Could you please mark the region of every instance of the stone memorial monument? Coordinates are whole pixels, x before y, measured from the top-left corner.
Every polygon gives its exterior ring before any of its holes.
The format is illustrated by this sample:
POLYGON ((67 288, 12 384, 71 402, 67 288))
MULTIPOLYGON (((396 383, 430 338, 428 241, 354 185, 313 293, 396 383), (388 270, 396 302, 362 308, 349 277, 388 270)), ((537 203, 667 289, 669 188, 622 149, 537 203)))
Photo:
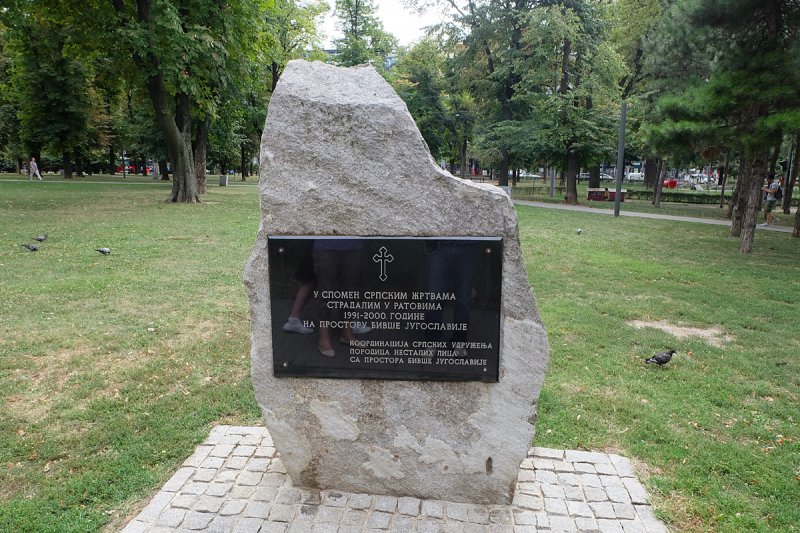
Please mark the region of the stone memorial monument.
POLYGON ((261 149, 261 225, 245 275, 252 323, 252 380, 265 422, 294 484, 303 487, 491 504, 510 504, 520 463, 525 457, 533 436, 536 406, 548 359, 547 340, 528 281, 519 243, 515 211, 507 195, 497 187, 458 179, 438 168, 403 101, 372 67, 339 68, 317 62, 290 61, 271 99, 261 149))

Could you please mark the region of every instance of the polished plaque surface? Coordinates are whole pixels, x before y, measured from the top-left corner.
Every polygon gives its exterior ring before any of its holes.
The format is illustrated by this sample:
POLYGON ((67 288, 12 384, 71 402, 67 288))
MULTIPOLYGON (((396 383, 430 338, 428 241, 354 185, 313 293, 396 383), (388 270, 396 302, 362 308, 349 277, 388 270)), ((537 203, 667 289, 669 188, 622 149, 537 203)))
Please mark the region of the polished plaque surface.
POLYGON ((410 380, 474 380, 492 382, 498 381, 502 260, 502 238, 289 237, 272 235, 268 240, 274 371, 275 376, 295 377, 364 378, 410 380))

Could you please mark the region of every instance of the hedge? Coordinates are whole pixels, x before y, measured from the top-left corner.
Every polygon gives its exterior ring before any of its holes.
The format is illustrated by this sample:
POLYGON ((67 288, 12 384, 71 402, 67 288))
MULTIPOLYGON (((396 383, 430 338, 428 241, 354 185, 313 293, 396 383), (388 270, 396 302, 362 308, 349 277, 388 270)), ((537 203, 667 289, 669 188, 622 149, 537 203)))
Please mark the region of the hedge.
MULTIPOLYGON (((697 204, 719 204, 721 194, 717 191, 679 191, 671 189, 662 189, 661 201, 674 203, 697 204)), ((549 195, 549 186, 535 186, 518 187, 512 188, 512 197, 521 200, 549 195)), ((627 189, 626 199, 652 200, 654 191, 650 190, 627 189)), ((565 187, 560 186, 555 188, 557 198, 565 195, 565 187)), ((791 206, 800 206, 800 198, 793 195, 791 206)), ((726 204, 730 199, 733 191, 726 191, 724 198, 726 204)))

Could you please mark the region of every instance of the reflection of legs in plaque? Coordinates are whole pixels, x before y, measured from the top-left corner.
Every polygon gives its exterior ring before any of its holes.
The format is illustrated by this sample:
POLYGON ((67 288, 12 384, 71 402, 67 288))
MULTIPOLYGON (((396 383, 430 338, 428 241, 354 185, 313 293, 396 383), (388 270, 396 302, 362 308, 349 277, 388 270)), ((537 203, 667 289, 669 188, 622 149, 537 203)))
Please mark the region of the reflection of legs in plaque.
MULTIPOLYGON (((434 294, 453 293, 455 300, 432 301, 431 303, 441 303, 443 309, 452 305, 453 313, 452 319, 454 330, 450 340, 456 342, 463 342, 467 340, 468 328, 470 317, 470 305, 473 279, 476 272, 481 250, 481 243, 473 241, 449 241, 445 240, 437 243, 430 256, 429 285, 429 291, 434 294)), ((431 310, 427 318, 429 322, 441 323, 443 319, 443 310, 431 310)), ((432 330, 433 334, 428 336, 430 340, 442 340, 446 338, 447 330, 432 330)), ((463 347, 457 351, 466 354, 463 347)))
POLYGON ((309 254, 303 258, 300 265, 295 273, 295 277, 302 283, 298 289, 287 321, 282 328, 285 332, 292 333, 309 334, 313 332, 313 328, 304 325, 300 318, 304 307, 316 284, 316 278, 314 272, 313 257, 309 254))
POLYGON ((314 244, 314 270, 317 280, 317 289, 319 293, 319 351, 323 356, 332 357, 336 356, 331 335, 331 323, 341 322, 340 342, 347 345, 354 338, 350 321, 342 321, 338 313, 333 309, 329 309, 327 303, 332 300, 341 300, 329 297, 334 293, 348 292, 356 290, 359 273, 362 243, 358 240, 352 239, 317 239, 314 244))

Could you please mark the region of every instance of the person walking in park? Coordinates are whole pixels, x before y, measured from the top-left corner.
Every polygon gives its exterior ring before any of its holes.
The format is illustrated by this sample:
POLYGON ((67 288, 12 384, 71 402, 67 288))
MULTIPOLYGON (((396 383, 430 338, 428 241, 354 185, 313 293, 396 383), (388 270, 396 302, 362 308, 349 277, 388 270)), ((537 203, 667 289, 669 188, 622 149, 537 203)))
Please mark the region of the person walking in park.
POLYGON ((768 186, 762 187, 762 191, 766 193, 765 208, 765 222, 763 226, 775 224, 775 219, 772 212, 777 202, 776 194, 781 184, 774 174, 771 174, 768 179, 768 186))
POLYGON ((34 175, 37 176, 39 181, 43 181, 36 162, 35 157, 31 157, 29 165, 29 181, 32 181, 34 175))

